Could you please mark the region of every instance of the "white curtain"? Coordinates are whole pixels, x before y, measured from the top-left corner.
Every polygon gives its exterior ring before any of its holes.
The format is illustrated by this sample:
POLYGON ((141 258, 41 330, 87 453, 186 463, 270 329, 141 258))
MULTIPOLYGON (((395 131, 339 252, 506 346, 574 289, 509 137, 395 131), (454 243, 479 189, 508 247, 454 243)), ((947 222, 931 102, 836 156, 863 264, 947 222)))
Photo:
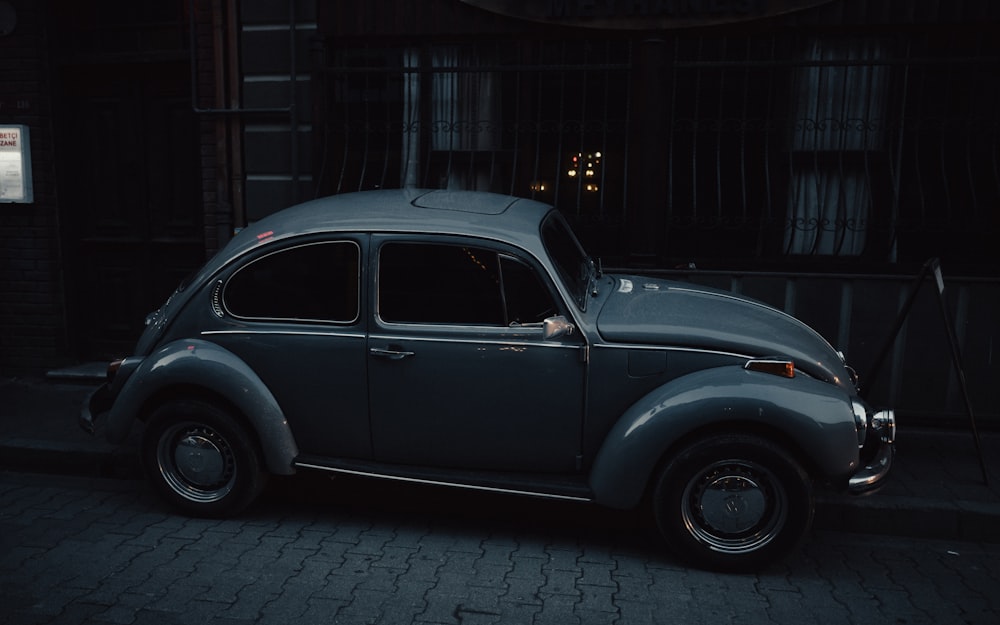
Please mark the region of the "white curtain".
POLYGON ((496 72, 474 71, 480 63, 476 55, 471 52, 454 47, 439 47, 432 51, 432 67, 446 70, 433 73, 432 84, 433 116, 434 127, 432 149, 443 151, 491 151, 499 148, 498 126, 500 102, 496 72))
POLYGON ((404 188, 413 188, 419 186, 420 154, 420 98, 419 49, 410 48, 404 51, 403 100, 402 157, 401 186, 404 188))
POLYGON ((793 83, 792 104, 795 122, 791 134, 792 167, 789 191, 785 248, 788 254, 857 255, 863 251, 871 207, 871 197, 867 163, 870 152, 882 150, 885 142, 885 114, 889 68, 880 64, 884 56, 881 43, 870 40, 832 40, 814 39, 808 45, 803 66, 797 70, 793 83))
POLYGON ((789 197, 791 226, 786 230, 786 252, 793 254, 804 254, 850 256, 860 255, 864 251, 866 228, 869 217, 870 199, 868 180, 863 172, 849 171, 838 171, 822 168, 815 168, 793 172, 789 197))

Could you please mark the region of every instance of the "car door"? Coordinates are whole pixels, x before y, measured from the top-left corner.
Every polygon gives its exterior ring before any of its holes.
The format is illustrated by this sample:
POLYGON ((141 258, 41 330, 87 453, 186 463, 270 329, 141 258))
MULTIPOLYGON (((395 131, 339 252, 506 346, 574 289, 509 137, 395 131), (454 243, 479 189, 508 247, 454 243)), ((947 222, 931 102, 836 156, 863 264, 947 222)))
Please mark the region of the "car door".
POLYGON ((537 266, 507 250, 474 241, 445 237, 420 240, 395 237, 373 239, 374 313, 368 342, 369 400, 374 457, 379 461, 432 467, 535 472, 572 472, 577 469, 580 447, 585 372, 584 343, 577 335, 544 341, 541 320, 565 311, 537 266))

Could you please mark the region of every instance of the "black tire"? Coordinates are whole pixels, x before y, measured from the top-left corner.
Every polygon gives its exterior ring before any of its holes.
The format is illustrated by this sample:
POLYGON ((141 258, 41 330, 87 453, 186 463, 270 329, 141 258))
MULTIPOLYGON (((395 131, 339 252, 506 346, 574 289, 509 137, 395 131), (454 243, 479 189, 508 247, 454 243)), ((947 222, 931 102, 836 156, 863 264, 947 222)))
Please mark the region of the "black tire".
POLYGON ((261 456, 256 443, 243 426, 225 410, 211 403, 196 399, 183 399, 166 403, 156 409, 147 421, 141 444, 141 459, 146 474, 156 492, 177 509, 190 516, 219 518, 234 515, 241 511, 257 497, 266 483, 267 475, 262 469, 261 456))
POLYGON ((752 435, 732 434, 702 439, 682 449, 663 469, 653 491, 653 506, 657 525, 670 548, 690 565, 722 571, 739 572, 758 570, 781 559, 798 547, 811 525, 814 511, 811 480, 799 464, 784 450, 765 439, 752 435))

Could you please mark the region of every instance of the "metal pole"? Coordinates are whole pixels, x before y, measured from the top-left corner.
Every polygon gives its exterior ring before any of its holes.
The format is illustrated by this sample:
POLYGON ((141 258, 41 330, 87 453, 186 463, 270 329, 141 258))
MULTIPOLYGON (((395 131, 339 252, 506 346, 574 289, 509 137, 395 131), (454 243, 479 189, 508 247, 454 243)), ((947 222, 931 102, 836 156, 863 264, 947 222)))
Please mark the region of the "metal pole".
POLYGON ((929 262, 935 278, 940 307, 948 338, 954 365, 967 411, 984 483, 989 486, 988 472, 985 463, 980 439, 968 390, 958 343, 954 328, 951 323, 944 296, 944 283, 939 261, 936 257, 929 262))

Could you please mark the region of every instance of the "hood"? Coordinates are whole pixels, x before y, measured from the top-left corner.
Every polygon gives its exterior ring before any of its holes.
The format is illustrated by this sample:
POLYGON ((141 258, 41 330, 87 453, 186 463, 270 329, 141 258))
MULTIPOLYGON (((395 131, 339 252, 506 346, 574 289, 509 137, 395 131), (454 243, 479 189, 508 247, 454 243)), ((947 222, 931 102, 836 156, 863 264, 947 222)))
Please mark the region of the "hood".
POLYGON ((636 276, 615 276, 617 284, 598 315, 598 330, 605 341, 674 346, 727 352, 754 357, 777 356, 793 360, 797 368, 812 376, 848 389, 853 389, 851 380, 840 354, 817 332, 797 319, 762 303, 727 292, 689 284, 636 276))

